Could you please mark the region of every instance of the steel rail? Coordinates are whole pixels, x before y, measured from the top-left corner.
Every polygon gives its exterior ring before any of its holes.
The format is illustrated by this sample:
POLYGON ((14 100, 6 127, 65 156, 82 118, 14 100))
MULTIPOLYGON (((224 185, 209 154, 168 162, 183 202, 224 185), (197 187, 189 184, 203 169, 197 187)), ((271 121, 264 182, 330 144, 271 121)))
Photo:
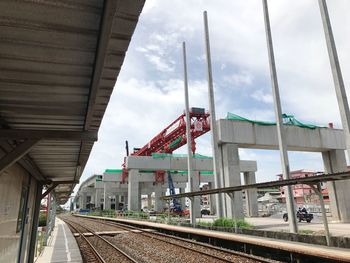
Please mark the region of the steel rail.
MULTIPOLYGON (((120 223, 114 222, 107 222, 104 220, 97 220, 106 225, 119 227, 128 230, 132 229, 140 231, 140 233, 135 233, 152 238, 161 241, 196 252, 204 255, 209 256, 222 261, 229 262, 234 262, 232 261, 203 251, 192 248, 166 240, 159 238, 153 236, 155 235, 160 236, 165 238, 169 238, 193 244, 197 246, 201 246, 210 249, 216 250, 222 253, 231 254, 231 256, 238 256, 243 257, 265 263, 278 262, 270 259, 266 259, 252 255, 247 254, 242 252, 234 251, 218 247, 203 243, 200 243, 190 240, 157 232, 149 232, 145 231, 141 228, 120 223)), ((89 220, 96 221, 96 219, 85 218, 89 220)))
MULTIPOLYGON (((106 243, 112 247, 124 256, 129 260, 134 263, 138 263, 138 261, 131 256, 126 253, 118 247, 116 246, 112 243, 95 232, 91 229, 78 223, 74 222, 71 221, 66 219, 61 219, 64 220, 67 224, 72 225, 72 223, 77 225, 81 227, 81 228, 85 228, 88 232, 89 233, 90 233, 102 240, 106 243)), ((80 233, 80 235, 84 236, 84 238, 86 238, 83 233, 80 233)))

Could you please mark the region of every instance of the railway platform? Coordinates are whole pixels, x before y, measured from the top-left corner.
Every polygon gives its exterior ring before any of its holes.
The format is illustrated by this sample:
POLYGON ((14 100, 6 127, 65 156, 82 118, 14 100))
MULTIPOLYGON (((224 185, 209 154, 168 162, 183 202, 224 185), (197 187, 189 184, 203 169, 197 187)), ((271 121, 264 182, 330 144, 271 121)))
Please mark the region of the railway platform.
POLYGON ((39 256, 35 262, 38 263, 62 263, 60 262, 82 263, 83 261, 78 246, 74 237, 66 223, 56 217, 56 226, 52 233, 47 245, 39 256))

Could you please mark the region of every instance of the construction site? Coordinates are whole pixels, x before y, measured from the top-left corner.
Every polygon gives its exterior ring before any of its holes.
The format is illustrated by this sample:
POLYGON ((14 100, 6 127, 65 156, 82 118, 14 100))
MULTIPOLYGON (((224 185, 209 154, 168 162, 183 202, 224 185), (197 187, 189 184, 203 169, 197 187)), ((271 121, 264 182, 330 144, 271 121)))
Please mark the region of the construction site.
MULTIPOLYGON (((282 55, 295 56, 289 52, 279 52, 280 46, 274 47, 274 28, 279 41, 283 24, 282 13, 291 10, 273 0, 260 0, 253 4, 242 1, 216 9, 215 5, 190 1, 187 6, 177 3, 146 0, 31 1, 0 1, 0 59, 1 63, 0 98, 0 262, 71 262, 278 262, 350 262, 350 136, 350 113, 346 89, 348 77, 341 69, 347 62, 347 52, 338 52, 333 30, 339 33, 343 27, 334 29, 328 6, 344 9, 350 5, 322 0, 297 5, 301 14, 311 10, 318 24, 326 54, 328 74, 333 86, 326 85, 335 102, 322 106, 328 114, 335 113, 339 120, 307 118, 283 96, 289 88, 285 83, 285 74, 278 71, 282 55), (263 53, 264 82, 251 74, 229 65, 220 51, 235 43, 219 42, 220 24, 232 8, 245 19, 259 14, 260 36, 253 41, 259 53, 263 53), (233 91, 225 90, 226 82, 237 86, 233 91), (295 116, 285 113, 285 108, 296 112, 295 116), (247 96, 260 102, 247 102, 247 96), (174 14, 163 8, 173 7, 174 14), (182 27, 175 23, 181 21, 187 25, 182 27), (261 85, 267 86, 264 94, 261 85)), ((313 99, 306 97, 304 101, 325 100, 322 91, 313 90, 313 99)), ((230 34, 245 36, 237 25, 230 34)), ((291 66, 302 71, 303 64, 291 66)), ((239 51, 234 51, 235 59, 239 60, 239 51)))

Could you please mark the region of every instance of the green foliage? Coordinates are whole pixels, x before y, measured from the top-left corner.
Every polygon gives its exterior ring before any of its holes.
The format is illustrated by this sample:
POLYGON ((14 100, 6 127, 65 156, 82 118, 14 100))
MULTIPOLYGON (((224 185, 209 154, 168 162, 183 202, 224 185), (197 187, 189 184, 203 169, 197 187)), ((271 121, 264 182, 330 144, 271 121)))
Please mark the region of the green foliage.
POLYGON ((253 227, 254 226, 250 224, 243 219, 237 220, 235 221, 234 219, 226 218, 220 218, 218 219, 217 219, 213 222, 213 226, 226 227, 234 227, 237 225, 238 228, 245 229, 252 229, 253 227))
POLYGON ((211 222, 205 222, 202 221, 195 223, 199 226, 209 227, 213 226, 213 223, 211 222))
POLYGON ((143 219, 148 219, 149 217, 149 215, 147 213, 143 212, 137 212, 129 210, 124 212, 124 216, 129 217, 143 219))
POLYGON ((101 213, 102 216, 115 216, 115 210, 108 209, 106 210, 102 210, 101 213))
POLYGON ((299 234, 311 235, 315 234, 315 231, 311 230, 299 230, 299 232, 298 230, 299 234))
POLYGON ((235 221, 234 219, 226 218, 219 218, 212 222, 198 222, 197 225, 207 227, 219 227, 234 228, 237 224, 237 228, 244 229, 253 229, 254 227, 254 226, 243 219, 237 220, 235 221))
POLYGON ((46 213, 44 212, 40 212, 39 217, 39 227, 41 227, 46 226, 47 216, 46 218, 46 213))

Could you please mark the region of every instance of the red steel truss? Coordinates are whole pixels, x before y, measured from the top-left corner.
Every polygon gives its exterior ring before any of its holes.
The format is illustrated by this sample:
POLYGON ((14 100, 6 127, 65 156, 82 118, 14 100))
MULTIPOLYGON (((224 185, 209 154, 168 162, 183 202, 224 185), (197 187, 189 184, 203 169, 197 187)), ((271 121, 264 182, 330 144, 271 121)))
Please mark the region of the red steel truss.
MULTIPOLYGON (((150 156, 154 153, 171 153, 177 149, 181 147, 187 143, 185 113, 182 113, 179 117, 141 148, 135 152, 130 155, 135 156, 150 156)), ((192 152, 195 153, 196 149, 195 139, 199 137, 204 134, 210 130, 209 114, 204 109, 196 108, 191 108, 190 112, 191 134, 192 148, 192 152)), ((156 182, 164 181, 164 172, 160 171, 156 171, 156 182)), ((125 166, 125 161, 124 159, 123 167, 122 182, 124 182, 128 175, 128 172, 125 166)))

